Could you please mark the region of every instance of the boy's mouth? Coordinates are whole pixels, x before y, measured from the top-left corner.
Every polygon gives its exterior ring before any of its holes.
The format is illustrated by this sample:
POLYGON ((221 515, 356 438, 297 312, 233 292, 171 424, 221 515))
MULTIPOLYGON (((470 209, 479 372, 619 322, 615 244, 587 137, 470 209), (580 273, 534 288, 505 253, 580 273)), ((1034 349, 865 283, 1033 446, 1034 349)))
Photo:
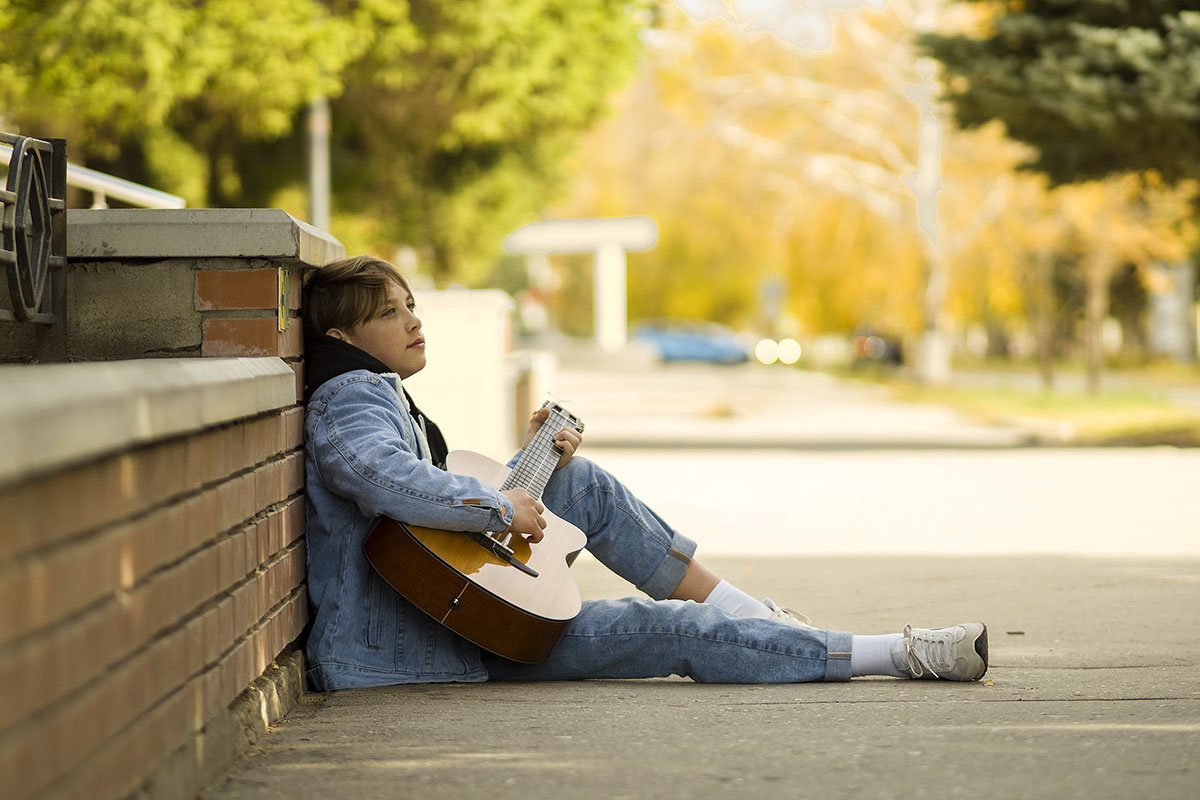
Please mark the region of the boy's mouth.
POLYGON ((408 347, 408 349, 420 348, 423 349, 425 345, 425 341, 422 337, 412 342, 408 347))

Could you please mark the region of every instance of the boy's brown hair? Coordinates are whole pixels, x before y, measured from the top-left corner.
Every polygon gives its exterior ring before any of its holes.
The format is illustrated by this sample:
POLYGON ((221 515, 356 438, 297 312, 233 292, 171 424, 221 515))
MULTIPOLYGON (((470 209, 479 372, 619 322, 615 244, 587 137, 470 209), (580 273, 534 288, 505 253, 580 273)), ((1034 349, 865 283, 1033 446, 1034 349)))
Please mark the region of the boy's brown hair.
POLYGON ((305 282, 303 305, 304 330, 309 333, 324 333, 332 328, 350 330, 364 323, 380 312, 387 300, 389 283, 395 282, 407 291, 412 291, 398 268, 383 259, 364 254, 331 262, 310 273, 305 282))

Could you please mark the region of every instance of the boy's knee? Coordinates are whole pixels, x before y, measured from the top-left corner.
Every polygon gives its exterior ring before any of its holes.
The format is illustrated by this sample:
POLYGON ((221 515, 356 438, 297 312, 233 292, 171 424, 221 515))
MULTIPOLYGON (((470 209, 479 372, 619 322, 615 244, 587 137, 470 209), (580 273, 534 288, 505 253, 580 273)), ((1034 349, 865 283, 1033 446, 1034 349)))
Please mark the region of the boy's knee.
POLYGON ((592 481, 599 476, 607 475, 602 469, 586 458, 574 455, 566 464, 555 472, 555 477, 563 479, 573 484, 583 481, 592 481))

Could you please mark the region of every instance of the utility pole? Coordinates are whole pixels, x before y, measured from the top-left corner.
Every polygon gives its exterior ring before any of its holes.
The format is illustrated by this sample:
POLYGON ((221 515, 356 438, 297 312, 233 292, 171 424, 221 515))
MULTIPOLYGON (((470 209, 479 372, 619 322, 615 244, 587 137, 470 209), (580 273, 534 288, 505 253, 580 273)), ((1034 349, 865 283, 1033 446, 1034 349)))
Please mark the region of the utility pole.
POLYGON ((321 230, 328 231, 330 227, 331 203, 331 179, 329 146, 330 126, 330 111, 328 101, 324 96, 317 96, 309 105, 307 120, 308 148, 308 187, 309 223, 321 230))

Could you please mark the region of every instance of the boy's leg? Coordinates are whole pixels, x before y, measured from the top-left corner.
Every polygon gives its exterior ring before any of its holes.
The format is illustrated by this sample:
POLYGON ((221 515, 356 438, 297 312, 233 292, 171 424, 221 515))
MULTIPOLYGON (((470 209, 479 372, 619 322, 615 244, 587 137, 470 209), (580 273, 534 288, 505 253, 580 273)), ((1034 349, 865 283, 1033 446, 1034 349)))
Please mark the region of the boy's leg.
POLYGON ((541 498, 547 509, 580 529, 587 537, 586 548, 602 563, 654 599, 665 599, 681 585, 697 548, 696 543, 673 529, 612 475, 585 458, 577 456, 552 474, 541 498))
POLYGON ((800 628, 768 620, 737 617, 710 604, 673 600, 632 599, 588 601, 546 661, 539 664, 521 664, 484 653, 485 664, 493 680, 573 680, 593 678, 642 678, 680 675, 701 682, 732 683, 784 683, 849 680, 850 676, 850 633, 800 628))
POLYGON ((739 616, 751 616, 804 624, 810 620, 796 612, 759 601, 727 583, 694 559, 697 544, 676 531, 611 474, 587 459, 576 456, 553 474, 542 496, 542 501, 549 510, 582 530, 588 538, 587 549, 608 567, 654 599, 675 599, 714 603, 739 616))
POLYGON ((484 652, 483 660, 492 680, 576 680, 594 678, 647 678, 680 675, 701 682, 730 683, 786 683, 848 680, 854 675, 876 675, 966 681, 981 680, 988 666, 987 630, 981 623, 966 623, 942 629, 916 629, 906 626, 903 635, 859 637, 845 632, 798 627, 769 620, 737 617, 711 604, 674 600, 658 601, 630 598, 586 602, 546 661, 538 664, 521 664, 484 652))

